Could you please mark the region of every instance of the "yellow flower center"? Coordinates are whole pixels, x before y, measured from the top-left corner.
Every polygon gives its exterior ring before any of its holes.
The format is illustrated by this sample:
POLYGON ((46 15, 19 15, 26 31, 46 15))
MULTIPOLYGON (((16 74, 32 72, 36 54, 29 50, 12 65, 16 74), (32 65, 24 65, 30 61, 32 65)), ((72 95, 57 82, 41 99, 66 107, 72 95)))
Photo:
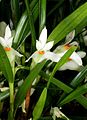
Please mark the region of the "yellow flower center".
POLYGON ((67 59, 70 61, 73 59, 69 58, 67 59))
POLYGON ((67 44, 64 46, 65 50, 71 49, 69 48, 72 47, 68 44, 67 44))
POLYGON ((12 49, 9 47, 5 47, 5 49, 4 47, 5 51, 10 51, 12 49))
POLYGON ((41 55, 45 54, 45 51, 38 51, 38 54, 42 54, 41 55))

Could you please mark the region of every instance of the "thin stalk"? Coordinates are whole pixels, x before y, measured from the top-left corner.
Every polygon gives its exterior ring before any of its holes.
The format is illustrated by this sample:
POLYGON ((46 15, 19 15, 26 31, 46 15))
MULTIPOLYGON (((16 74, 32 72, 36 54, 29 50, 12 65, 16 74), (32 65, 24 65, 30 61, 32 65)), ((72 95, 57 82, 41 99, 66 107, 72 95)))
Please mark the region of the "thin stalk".
POLYGON ((14 120, 12 119, 14 119, 14 83, 9 83, 10 93, 10 119, 14 120))
MULTIPOLYGON (((25 53, 25 43, 23 43, 21 47, 22 53, 26 54, 25 53)), ((25 57, 26 56, 22 57, 22 65, 25 65, 25 57)))
POLYGON ((8 118, 8 120, 12 119, 10 120, 14 120, 14 85, 15 71, 15 61, 13 60, 12 62, 10 61, 13 73, 13 81, 11 82, 9 82, 9 87, 10 91, 9 89, 10 95, 10 110, 8 118))
POLYGON ((34 25, 32 12, 30 6, 29 0, 25 0, 25 2, 27 10, 29 21, 31 32, 32 41, 32 45, 31 49, 32 47, 32 52, 36 51, 35 50, 35 44, 36 38, 35 29, 34 25))

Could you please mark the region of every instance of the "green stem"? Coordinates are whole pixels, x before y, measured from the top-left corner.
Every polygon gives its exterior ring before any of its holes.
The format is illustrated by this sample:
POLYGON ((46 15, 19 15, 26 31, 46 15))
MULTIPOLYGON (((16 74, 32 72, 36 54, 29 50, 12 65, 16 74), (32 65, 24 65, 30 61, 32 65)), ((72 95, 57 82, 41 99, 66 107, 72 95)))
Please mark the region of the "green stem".
MULTIPOLYGON (((25 44, 24 42, 21 46, 21 49, 22 53, 26 54, 25 53, 25 44)), ((22 65, 25 65, 25 56, 23 56, 22 59, 22 65)))
POLYGON ((14 116, 13 118, 14 114, 14 83, 9 83, 10 93, 10 119, 13 120, 14 116))
POLYGON ((32 12, 30 6, 29 0, 25 0, 25 2, 26 6, 29 19, 30 28, 31 30, 32 42, 32 49, 33 47, 32 52, 36 51, 35 50, 35 44, 36 38, 35 29, 34 25, 32 12))
POLYGON ((15 64, 15 61, 13 60, 14 61, 10 61, 13 73, 13 82, 9 82, 10 96, 10 110, 8 120, 14 120, 14 84, 15 70, 15 66, 14 68, 15 64))

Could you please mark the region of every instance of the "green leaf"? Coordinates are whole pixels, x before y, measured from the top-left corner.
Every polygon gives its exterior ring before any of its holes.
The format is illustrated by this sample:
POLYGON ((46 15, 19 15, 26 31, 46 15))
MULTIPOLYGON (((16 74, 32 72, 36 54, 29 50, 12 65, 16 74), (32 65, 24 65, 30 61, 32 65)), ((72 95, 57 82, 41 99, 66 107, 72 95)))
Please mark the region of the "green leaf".
MULTIPOLYGON (((51 83, 52 83, 62 90, 66 93, 69 93, 73 91, 74 89, 69 86, 65 84, 59 80, 53 77, 52 81, 51 79, 51 83)), ((87 98, 82 95, 81 95, 76 98, 77 102, 79 102, 86 110, 87 108, 87 98)), ((45 73, 46 72, 41 71, 40 74, 47 82, 49 80, 50 76, 45 73)), ((59 105, 59 100, 58 102, 58 107, 59 105)))
POLYGON ((38 101, 33 111, 33 120, 35 120, 39 119, 43 110, 45 103, 47 95, 47 88, 44 88, 38 101))
POLYGON ((74 78, 70 84, 71 86, 76 87, 81 83, 86 76, 87 74, 87 64, 82 70, 82 71, 78 73, 78 75, 74 78))
POLYGON ((0 101, 1 101, 7 98, 8 96, 9 98, 9 90, 7 90, 5 91, 0 93, 0 101))
POLYGON ((46 20, 46 0, 39 0, 39 32, 41 32, 44 27, 46 20))
POLYGON ((23 101, 25 98, 27 92, 30 88, 32 84, 32 83, 34 80, 36 78, 43 67, 46 61, 43 61, 43 62, 36 65, 37 66, 33 68, 27 77, 24 82, 19 89, 16 95, 15 100, 15 104, 14 102, 15 106, 15 111, 14 109, 15 113, 19 105, 21 105, 23 101))
POLYGON ((57 70, 64 64, 68 61, 68 59, 72 53, 76 50, 76 47, 74 46, 72 46, 62 57, 59 61, 55 66, 52 72, 48 82, 47 87, 49 86, 50 82, 52 79, 57 70))
POLYGON ((9 82, 13 82, 14 81, 13 76, 12 68, 9 60, 7 56, 5 51, 4 50, 4 49, 0 43, 0 69, 8 81, 9 82))
POLYGON ((65 97, 66 98, 62 100, 59 105, 60 105, 60 106, 65 104, 77 98, 78 96, 87 92, 87 83, 85 84, 80 87, 79 87, 68 95, 69 96, 65 97))
POLYGON ((36 35, 35 30, 33 17, 32 12, 30 7, 30 3, 29 0, 25 0, 25 2, 27 10, 28 19, 31 32, 31 38, 32 36, 31 44, 32 52, 36 51, 35 50, 35 46, 36 42, 35 43, 36 39, 36 35))
POLYGON ((20 17, 20 13, 19 10, 20 12, 19 8, 19 4, 18 0, 11 0, 11 4, 12 16, 15 27, 16 27, 20 17))
MULTIPOLYGON (((70 86, 73 86, 71 87, 76 88, 84 79, 87 74, 87 65, 84 67, 83 68, 72 81, 70 84, 70 86)), ((87 108, 87 99, 83 96, 79 96, 78 99, 80 100, 77 100, 81 102, 79 103, 82 103, 83 106, 87 108), (84 102, 83 103, 83 101, 84 101, 84 102)), ((68 92, 66 92, 62 94, 59 100, 60 101, 66 97, 64 96, 68 96, 67 95, 66 93, 68 92)), ((67 91, 70 92, 72 91, 67 91)))
MULTIPOLYGON (((25 11, 22 16, 18 24, 14 38, 13 45, 13 46, 15 49, 19 47, 26 38, 26 37, 30 35, 30 33, 31 33, 29 24, 28 20, 27 11, 25 11)), ((30 6, 35 8, 32 8, 33 17, 34 21, 35 22, 38 16, 38 3, 36 4, 35 2, 35 6, 31 4, 33 6, 30 6)))
POLYGON ((58 43, 59 41, 63 39, 66 35, 74 29, 79 25, 79 29, 81 24, 82 27, 81 21, 82 23, 84 19, 86 23, 87 21, 86 22, 87 18, 87 2, 84 4, 76 10, 66 18, 57 25, 56 27, 49 36, 48 39, 48 41, 54 40, 54 44, 58 43))

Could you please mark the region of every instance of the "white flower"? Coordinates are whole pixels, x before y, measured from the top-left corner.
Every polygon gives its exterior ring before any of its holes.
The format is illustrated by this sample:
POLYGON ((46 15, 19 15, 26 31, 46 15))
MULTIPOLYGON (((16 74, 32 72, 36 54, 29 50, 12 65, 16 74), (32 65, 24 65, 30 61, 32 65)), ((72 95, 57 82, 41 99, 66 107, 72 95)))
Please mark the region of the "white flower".
POLYGON ((3 47, 6 52, 8 57, 10 61, 13 61, 16 55, 20 57, 22 57, 22 55, 18 52, 12 48, 12 43, 13 37, 11 35, 11 31, 8 25, 7 26, 5 30, 5 34, 4 37, 0 37, 0 43, 3 47))
MULTIPOLYGON (((69 61, 63 65, 60 69, 60 70, 64 70, 68 69, 73 70, 78 70, 80 66, 81 68, 82 64, 82 59, 81 58, 85 57, 86 53, 82 51, 78 51, 80 52, 73 52, 71 56, 69 57, 69 61)), ((75 33, 75 31, 73 31, 67 35, 66 38, 66 43, 63 45, 58 46, 54 51, 57 55, 61 57, 69 50, 71 46, 78 46, 78 43, 75 41, 71 43, 70 43, 74 37, 75 33)))
POLYGON ((32 57, 34 59, 35 63, 39 63, 43 61, 44 59, 51 60, 54 62, 57 62, 59 59, 58 55, 54 54, 56 53, 50 52, 50 50, 53 46, 54 41, 53 41, 46 43, 47 39, 47 31, 46 26, 42 31, 39 38, 39 42, 37 39, 36 42, 36 47, 37 51, 36 51, 25 61, 28 62, 32 57))
POLYGON ((62 113, 58 107, 53 107, 55 108, 51 108, 50 112, 52 115, 53 120, 56 120, 56 118, 63 118, 67 120, 69 120, 69 118, 62 113))

